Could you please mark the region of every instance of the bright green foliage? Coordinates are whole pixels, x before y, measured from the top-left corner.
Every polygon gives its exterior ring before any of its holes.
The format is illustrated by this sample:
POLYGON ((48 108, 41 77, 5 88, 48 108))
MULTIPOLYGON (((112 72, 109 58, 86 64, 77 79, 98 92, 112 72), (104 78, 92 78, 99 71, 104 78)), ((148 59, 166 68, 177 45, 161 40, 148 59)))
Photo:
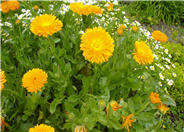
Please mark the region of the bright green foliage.
MULTIPOLYGON (((172 56, 173 63, 174 61, 176 66, 176 68, 172 71, 176 73, 177 77, 176 77, 174 85, 168 89, 169 94, 174 98, 177 104, 177 110, 176 108, 172 108, 174 109, 173 113, 178 115, 179 117, 184 118, 183 111, 184 113, 184 48, 181 44, 167 43, 169 44, 165 44, 164 47, 168 48, 172 56)), ((167 75, 170 73, 166 73, 167 75)))

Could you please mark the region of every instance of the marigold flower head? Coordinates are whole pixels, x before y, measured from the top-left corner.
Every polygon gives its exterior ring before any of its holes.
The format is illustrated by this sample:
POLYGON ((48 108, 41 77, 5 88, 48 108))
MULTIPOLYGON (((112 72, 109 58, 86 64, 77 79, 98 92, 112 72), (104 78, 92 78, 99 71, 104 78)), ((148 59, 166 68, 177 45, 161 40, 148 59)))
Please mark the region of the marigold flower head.
POLYGON ((37 93, 37 89, 39 91, 41 91, 41 88, 45 85, 43 84, 47 83, 47 77, 48 77, 47 73, 42 70, 38 68, 33 68, 35 69, 30 70, 26 73, 23 75, 22 82, 22 86, 27 89, 28 92, 33 92, 37 93))
POLYGON ((18 1, 16 0, 10 0, 12 1, 8 1, 8 6, 10 10, 14 11, 20 8, 20 5, 18 1))
POLYGON ((8 3, 9 2, 5 1, 1 3, 0 8, 1 6, 1 10, 4 14, 5 13, 9 12, 10 9, 9 8, 8 3))
POLYGON ((109 4, 107 7, 108 12, 109 11, 113 11, 113 3, 109 2, 108 4, 109 4))
POLYGON ((120 35, 124 34, 123 33, 123 29, 120 27, 119 29, 118 27, 117 33, 120 35))
POLYGON ((21 21, 17 19, 15 23, 18 24, 21 22, 21 21))
POLYGON ((39 36, 48 37, 48 35, 52 35, 57 32, 61 30, 63 26, 63 23, 58 19, 55 18, 57 17, 52 15, 46 14, 42 14, 44 15, 36 16, 36 17, 31 23, 30 29, 33 34, 34 32, 34 34, 39 36))
POLYGON ((161 103, 157 106, 158 109, 165 114, 169 109, 165 104, 161 103))
POLYGON ((55 129, 52 127, 45 124, 39 124, 41 125, 37 125, 33 128, 31 128, 30 127, 29 132, 55 132, 55 129))
POLYGON ((96 27, 92 29, 87 29, 85 33, 82 35, 81 40, 80 48, 83 52, 83 57, 84 55, 85 59, 93 63, 97 63, 97 64, 108 61, 109 57, 111 57, 114 50, 114 43, 113 45, 114 40, 111 37, 109 33, 105 31, 106 30, 101 27, 96 27))
MULTIPOLYGON (((116 102, 118 101, 114 101, 114 100, 110 102, 110 105, 113 111, 117 111, 119 109, 123 107, 121 106, 116 102)), ((109 114, 109 104, 108 106, 107 104, 106 111, 107 117, 109 114)))
POLYGON ((87 128, 86 130, 85 126, 77 126, 76 125, 75 130, 74 132, 87 132, 87 128))
POLYGON ((71 10, 76 13, 80 15, 88 15, 92 13, 97 14, 102 14, 103 12, 101 8, 95 5, 83 5, 85 4, 78 2, 74 2, 76 3, 71 3, 70 6, 70 10, 71 10))
POLYGON ((121 106, 116 102, 118 101, 114 101, 114 100, 110 102, 110 106, 112 107, 113 111, 117 111, 119 109, 123 107, 121 106))
POLYGON ((133 26, 132 29, 133 31, 137 32, 138 31, 138 27, 137 26, 133 26))
POLYGON ((120 27, 123 29, 127 28, 124 26, 126 25, 121 24, 120 27))
POLYGON ((152 103, 154 104, 161 103, 161 101, 159 97, 159 94, 152 92, 149 97, 152 103))
POLYGON ((103 12, 103 10, 99 7, 95 5, 89 5, 89 7, 91 11, 91 13, 96 14, 102 14, 103 12))
POLYGON ((132 122, 136 121, 136 119, 133 119, 133 114, 129 114, 129 115, 125 117, 122 115, 122 120, 123 120, 122 124, 122 128, 126 127, 124 128, 126 128, 128 132, 130 131, 129 128, 132 124, 132 122))
POLYGON ((34 5, 33 9, 36 10, 40 9, 39 8, 38 5, 34 5))
POLYGON ((168 37, 163 33, 158 30, 156 30, 152 32, 152 37, 156 40, 162 42, 166 42, 168 39, 168 37))
POLYGON ((0 68, 0 71, 1 75, 0 80, 1 85, 0 89, 1 91, 4 87, 4 83, 6 82, 5 75, 4 70, 3 72, 0 68))
POLYGON ((139 63, 140 64, 144 65, 145 64, 151 64, 153 61, 153 55, 152 51, 147 44, 143 41, 136 41, 135 44, 136 49, 134 50, 137 52, 133 53, 135 61, 139 63))

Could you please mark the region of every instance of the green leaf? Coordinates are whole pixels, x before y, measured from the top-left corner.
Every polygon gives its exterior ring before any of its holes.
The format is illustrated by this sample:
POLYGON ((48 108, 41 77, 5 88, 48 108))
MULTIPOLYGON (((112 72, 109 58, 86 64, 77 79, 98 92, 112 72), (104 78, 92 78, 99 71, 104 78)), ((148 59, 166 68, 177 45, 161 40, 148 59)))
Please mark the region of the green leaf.
POLYGON ((114 129, 119 130, 121 129, 121 125, 118 120, 112 119, 111 118, 108 122, 114 129))
POLYGON ((128 99, 128 106, 131 112, 131 113, 135 113, 134 103, 132 99, 128 99))
POLYGON ((135 117, 137 120, 147 121, 151 121, 155 118, 153 113, 145 112, 143 112, 139 114, 135 117))
POLYGON ((61 99, 55 98, 50 105, 50 113, 53 114, 55 112, 57 105, 61 103, 63 99, 62 97, 61 99))
POLYGON ((176 104, 174 100, 169 96, 167 95, 163 95, 162 98, 163 96, 162 101, 163 103, 167 105, 176 106, 176 104))

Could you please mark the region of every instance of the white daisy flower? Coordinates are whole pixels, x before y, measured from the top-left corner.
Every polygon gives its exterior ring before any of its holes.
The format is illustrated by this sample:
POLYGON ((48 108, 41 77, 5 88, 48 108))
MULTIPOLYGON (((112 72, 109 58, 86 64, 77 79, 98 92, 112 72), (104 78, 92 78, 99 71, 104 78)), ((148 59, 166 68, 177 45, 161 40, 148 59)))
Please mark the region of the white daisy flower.
POLYGON ((163 80, 164 80, 164 75, 163 77, 162 73, 159 73, 160 79, 163 80))

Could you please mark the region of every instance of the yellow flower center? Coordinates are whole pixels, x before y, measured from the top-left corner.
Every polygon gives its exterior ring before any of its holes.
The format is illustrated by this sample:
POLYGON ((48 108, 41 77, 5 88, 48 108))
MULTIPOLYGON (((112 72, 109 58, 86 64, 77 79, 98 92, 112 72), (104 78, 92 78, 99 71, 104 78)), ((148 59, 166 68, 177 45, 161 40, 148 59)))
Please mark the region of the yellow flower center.
POLYGON ((43 27, 47 27, 51 25, 52 24, 48 21, 44 22, 42 24, 43 27))
POLYGON ((95 50, 97 50, 95 51, 101 50, 103 43, 101 40, 97 39, 93 40, 93 42, 91 43, 91 47, 95 50))

